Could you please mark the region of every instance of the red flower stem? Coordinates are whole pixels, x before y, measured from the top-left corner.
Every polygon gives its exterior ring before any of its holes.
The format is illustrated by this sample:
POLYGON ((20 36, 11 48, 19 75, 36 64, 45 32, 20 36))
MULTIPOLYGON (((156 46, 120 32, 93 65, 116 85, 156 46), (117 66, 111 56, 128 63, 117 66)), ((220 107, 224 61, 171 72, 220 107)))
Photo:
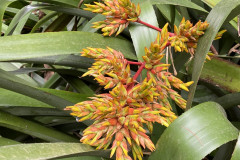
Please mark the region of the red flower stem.
POLYGON ((142 71, 145 67, 145 62, 140 62, 142 63, 135 75, 134 74, 133 80, 135 81, 141 73, 142 71))
MULTIPOLYGON (((139 62, 142 63, 135 75, 134 74, 133 81, 135 81, 141 73, 142 71, 145 67, 145 62, 139 62)), ((136 82, 132 82, 132 83, 126 86, 126 90, 128 91, 134 87, 134 83, 136 82)))
MULTIPOLYGON (((148 27, 158 31, 161 32, 162 30, 162 29, 154 26, 150 24, 140 20, 139 18, 136 22, 144 25, 148 27)), ((175 34, 170 32, 169 31, 169 35, 170 37, 175 36, 175 34)))
POLYGON ((128 61, 128 64, 137 65, 141 66, 143 63, 144 62, 138 62, 128 61))

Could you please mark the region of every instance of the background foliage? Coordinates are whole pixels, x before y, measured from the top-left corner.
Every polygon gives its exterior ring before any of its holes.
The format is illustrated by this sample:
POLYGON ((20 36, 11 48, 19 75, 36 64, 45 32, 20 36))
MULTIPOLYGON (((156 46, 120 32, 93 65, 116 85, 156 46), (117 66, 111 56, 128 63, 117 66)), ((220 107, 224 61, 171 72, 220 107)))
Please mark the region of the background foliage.
MULTIPOLYGON (((150 43, 156 39, 157 32, 144 26, 132 23, 124 32, 117 37, 103 37, 100 32, 95 29, 91 28, 93 22, 103 20, 103 16, 94 14, 83 10, 83 4, 92 2, 93 0, 80 1, 76 0, 38 0, 32 1, 0 0, 0 29, 1 33, 0 44, 0 159, 51 159, 66 159, 70 160, 87 159, 91 160, 100 159, 109 159, 109 151, 96 151, 92 148, 79 142, 83 130, 93 122, 87 120, 80 124, 62 108, 86 100, 95 93, 101 93, 105 91, 90 77, 79 78, 92 64, 93 60, 78 56, 79 52, 86 47, 103 47, 108 46, 123 53, 126 58, 133 60, 141 60, 145 46, 149 47, 150 43)), ((153 160, 158 159, 171 160, 190 159, 228 159, 237 160, 240 156, 240 142, 239 135, 240 123, 239 98, 240 94, 239 41, 237 17, 240 13, 240 0, 190 0, 133 0, 134 3, 140 3, 142 11, 140 18, 153 25, 162 27, 168 22, 172 31, 174 24, 178 25, 183 17, 195 23, 199 20, 207 20, 210 25, 204 36, 200 39, 194 61, 187 66, 185 64, 189 58, 188 54, 182 53, 173 53, 174 63, 178 72, 178 78, 188 81, 193 79, 196 83, 191 87, 189 94, 185 92, 180 93, 188 100, 188 110, 184 114, 182 110, 174 108, 175 113, 180 116, 167 128, 156 124, 151 139, 156 143, 157 149, 151 155, 147 150, 143 158, 153 160), (217 53, 210 61, 205 62, 205 56, 208 52, 214 38, 220 29, 228 29, 222 39, 213 43, 217 53)), ((136 72, 136 68, 132 68, 132 72, 136 72)))

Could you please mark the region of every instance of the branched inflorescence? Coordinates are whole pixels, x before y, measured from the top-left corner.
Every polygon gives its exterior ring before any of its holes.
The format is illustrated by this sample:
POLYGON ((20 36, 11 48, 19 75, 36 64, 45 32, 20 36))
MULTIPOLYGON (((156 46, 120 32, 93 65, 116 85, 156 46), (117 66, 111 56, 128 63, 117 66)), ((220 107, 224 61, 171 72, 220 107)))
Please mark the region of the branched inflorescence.
POLYGON ((153 123, 157 122, 167 127, 173 120, 177 118, 175 114, 171 111, 170 99, 174 100, 181 108, 186 108, 186 102, 173 88, 188 90, 187 87, 192 84, 192 82, 184 83, 167 71, 169 65, 160 62, 164 55, 163 52, 168 42, 168 37, 167 24, 163 29, 162 34, 157 37, 156 41, 152 43, 150 48, 145 49, 146 54, 143 56, 144 62, 140 62, 141 66, 147 70, 147 77, 141 82, 136 81, 136 75, 131 78, 130 69, 130 62, 124 58, 123 54, 110 48, 105 49, 97 48, 88 48, 83 50, 82 55, 90 58, 94 58, 95 62, 91 68, 82 76, 90 75, 96 78, 99 84, 105 86, 105 88, 114 88, 109 93, 101 94, 91 98, 93 100, 81 102, 73 106, 66 107, 66 110, 72 110, 71 115, 78 117, 80 122, 89 119, 95 119, 95 122, 85 130, 81 142, 97 147, 97 149, 107 149, 111 144, 111 157, 116 151, 116 156, 117 160, 124 159, 132 159, 128 154, 130 147, 134 157, 134 159, 142 159, 142 148, 147 148, 151 151, 154 151, 155 147, 147 134, 147 130, 152 132, 153 128, 153 123), (144 123, 148 127, 144 128, 144 123))
MULTIPOLYGON (((112 89, 110 92, 102 94, 96 95, 90 98, 91 100, 78 103, 73 106, 66 107, 66 110, 72 110, 71 115, 75 116, 79 122, 89 119, 94 120, 94 123, 84 130, 81 142, 94 146, 98 149, 106 149, 111 148, 111 157, 116 154, 116 160, 132 160, 128 153, 131 150, 134 159, 142 160, 143 154, 143 149, 147 149, 154 151, 155 147, 148 134, 153 131, 153 123, 158 123, 168 127, 177 117, 172 111, 170 100, 173 100, 181 109, 186 109, 186 101, 174 89, 184 90, 188 91, 188 87, 194 82, 185 83, 170 73, 168 72, 169 64, 162 63, 162 59, 165 55, 164 52, 166 47, 170 45, 174 47, 176 51, 182 52, 184 51, 192 53, 196 46, 198 39, 205 32, 203 32, 209 25, 205 22, 198 22, 194 27, 190 22, 183 19, 179 27, 175 26, 174 33, 168 33, 168 23, 161 29, 156 29, 162 33, 157 35, 157 39, 151 44, 150 48, 145 48, 145 55, 142 57, 144 62, 132 62, 125 59, 122 53, 111 48, 107 47, 106 49, 98 48, 86 48, 81 52, 82 56, 95 59, 95 61, 92 66, 83 76, 89 75, 94 77, 96 81, 106 89, 112 89), (146 78, 140 82, 136 79, 145 68, 147 74, 146 78), (131 75, 130 65, 138 65, 139 68, 135 75, 131 75)), ((104 36, 110 36, 116 32, 116 36, 128 26, 129 22, 138 22, 154 29, 157 28, 143 22, 139 19, 140 11, 139 4, 137 7, 129 0, 103 0, 104 4, 95 2, 95 5, 87 5, 87 10, 108 16, 105 21, 96 22, 93 27, 102 29, 104 36)))
MULTIPOLYGON (((103 36, 110 36, 116 33, 116 35, 120 34, 129 24, 129 22, 135 22, 140 23, 161 32, 162 29, 158 28, 140 20, 139 16, 141 11, 139 5, 135 6, 130 0, 103 0, 104 3, 93 2, 96 4, 94 5, 86 4, 87 8, 84 9, 93 12, 102 14, 106 16, 106 20, 93 23, 95 28, 102 28, 103 36)), ((205 20, 205 22, 198 21, 194 26, 188 19, 187 21, 183 18, 179 26, 180 27, 174 26, 174 33, 170 33, 169 37, 168 42, 174 48, 176 52, 184 52, 182 51, 188 52, 193 56, 196 48, 199 37, 204 34, 204 32, 207 28, 209 24, 205 20)), ((207 56, 208 60, 210 58, 207 56)))

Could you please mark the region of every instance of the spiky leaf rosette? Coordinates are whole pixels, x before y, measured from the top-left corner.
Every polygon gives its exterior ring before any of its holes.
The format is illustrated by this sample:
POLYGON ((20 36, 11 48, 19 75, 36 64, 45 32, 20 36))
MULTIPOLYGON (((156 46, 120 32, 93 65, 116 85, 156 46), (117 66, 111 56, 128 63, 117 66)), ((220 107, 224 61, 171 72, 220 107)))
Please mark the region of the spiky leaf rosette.
POLYGON ((82 56, 95 59, 95 62, 91 68, 88 69, 90 70, 83 75, 84 76, 90 75, 93 76, 97 80, 99 84, 105 86, 105 89, 111 88, 121 82, 123 84, 127 84, 132 82, 132 78, 130 76, 130 67, 127 63, 127 61, 124 57, 122 53, 108 47, 107 49, 97 48, 91 48, 83 49, 82 54, 82 56))
POLYGON ((129 22, 133 22, 137 21, 141 11, 139 5, 135 6, 136 5, 129 0, 103 0, 103 3, 95 2, 94 1, 95 5, 85 4, 86 8, 83 9, 96 13, 99 13, 106 16, 106 20, 93 23, 94 24, 93 28, 102 28, 103 35, 106 36, 110 36, 116 33, 116 35, 120 34, 129 24, 129 22))
POLYGON ((147 148, 152 151, 156 148, 146 133, 148 132, 144 129, 143 124, 152 127, 150 123, 156 122, 161 124, 167 126, 176 118, 175 114, 169 109, 162 106, 157 102, 159 94, 155 91, 157 90, 152 84, 152 80, 149 81, 145 80, 127 91, 126 87, 121 82, 108 94, 97 95, 97 97, 93 97, 91 101, 87 101, 76 104, 76 105, 67 107, 66 110, 72 110, 72 115, 80 118, 79 122, 88 119, 95 119, 96 121, 84 131, 84 134, 81 140, 84 143, 97 147, 97 149, 106 149, 112 144, 111 151, 112 149, 111 155, 112 157, 116 151, 116 156, 117 160, 124 159, 131 159, 128 154, 128 147, 129 145, 135 158, 142 159, 142 148, 147 148))
POLYGON ((188 19, 186 22, 185 18, 183 18, 178 29, 176 25, 175 24, 174 29, 175 36, 170 37, 169 40, 171 44, 175 49, 175 51, 181 52, 186 51, 186 52, 190 52, 191 55, 193 55, 196 48, 199 37, 204 34, 204 31, 208 28, 209 24, 205 21, 206 22, 200 22, 202 21, 197 22, 193 27, 193 25, 188 19))

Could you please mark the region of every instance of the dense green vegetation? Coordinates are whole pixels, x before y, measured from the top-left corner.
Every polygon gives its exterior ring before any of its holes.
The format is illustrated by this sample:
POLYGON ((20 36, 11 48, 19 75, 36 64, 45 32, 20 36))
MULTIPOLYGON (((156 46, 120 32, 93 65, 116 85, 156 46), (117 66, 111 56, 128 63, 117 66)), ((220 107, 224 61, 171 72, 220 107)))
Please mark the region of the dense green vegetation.
MULTIPOLYGON (((91 27, 93 22, 104 20, 104 16, 83 10, 85 3, 92 3, 94 0, 37 0, 33 1, 21 0, 0 0, 0 29, 1 33, 0 42, 0 159, 6 160, 17 159, 54 159, 79 160, 83 159, 90 160, 110 159, 110 150, 96 150, 91 146, 78 142, 83 134, 83 130, 93 123, 89 120, 78 123, 64 108, 86 100, 95 94, 106 93, 105 89, 96 82, 91 76, 81 78, 94 61, 80 56, 80 52, 87 47, 102 48, 110 47, 123 53, 126 58, 132 61, 142 61, 142 57, 145 53, 144 48, 149 46, 157 38, 157 31, 132 22, 121 34, 115 37, 103 37, 101 31, 91 27)), ((195 24, 200 20, 209 22, 209 26, 204 35, 200 38, 194 58, 190 61, 190 53, 178 53, 171 49, 175 68, 171 67, 169 71, 178 73, 177 77, 185 82, 192 81, 196 82, 190 87, 190 92, 182 91, 178 92, 187 100, 187 110, 182 110, 172 101, 173 112, 179 117, 167 128, 159 124, 154 124, 153 134, 148 134, 156 146, 156 151, 152 153, 148 150, 144 150, 143 159, 158 160, 192 160, 209 159, 223 160, 227 159, 238 160, 240 156, 240 140, 239 136, 240 122, 240 69, 239 64, 240 50, 239 46, 240 40, 239 26, 237 17, 240 13, 240 0, 235 0, 152 0, 132 0, 135 4, 139 3, 141 8, 141 19, 148 23, 161 28, 169 22, 169 31, 173 32, 174 24, 178 26, 183 17, 195 24), (227 30, 219 40, 213 40, 218 32, 223 29, 227 30), (210 51, 214 53, 209 61, 204 58, 210 51)), ((172 63, 171 58, 164 58, 164 62, 172 63)), ((132 67, 130 72, 135 73, 138 68, 132 67)))

